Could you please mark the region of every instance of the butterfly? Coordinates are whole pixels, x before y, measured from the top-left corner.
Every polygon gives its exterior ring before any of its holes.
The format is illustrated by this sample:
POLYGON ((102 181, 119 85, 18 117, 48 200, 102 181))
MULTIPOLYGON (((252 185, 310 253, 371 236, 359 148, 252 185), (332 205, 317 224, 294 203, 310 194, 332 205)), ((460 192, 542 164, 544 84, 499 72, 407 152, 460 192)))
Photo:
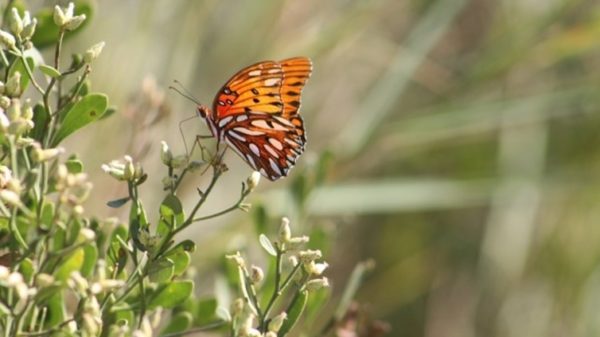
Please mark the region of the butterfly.
POLYGON ((251 167, 272 181, 286 176, 304 150, 306 138, 303 120, 299 114, 301 92, 312 72, 312 61, 305 57, 295 57, 279 61, 264 61, 246 67, 231 77, 219 91, 214 100, 212 109, 199 104, 198 112, 205 121, 212 135, 219 143, 224 140, 251 167))

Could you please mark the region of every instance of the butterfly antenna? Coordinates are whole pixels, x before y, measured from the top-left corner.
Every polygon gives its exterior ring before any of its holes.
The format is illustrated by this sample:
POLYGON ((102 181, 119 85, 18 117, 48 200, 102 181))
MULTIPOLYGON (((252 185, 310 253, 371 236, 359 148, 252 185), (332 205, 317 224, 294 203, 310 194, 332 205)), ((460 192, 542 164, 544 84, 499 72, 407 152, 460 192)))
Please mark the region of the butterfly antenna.
POLYGON ((190 92, 190 91, 185 88, 178 80, 174 80, 175 84, 179 85, 180 89, 174 86, 169 86, 169 89, 171 89, 175 91, 180 94, 180 95, 197 104, 197 105, 201 105, 201 103, 195 98, 193 96, 190 92))

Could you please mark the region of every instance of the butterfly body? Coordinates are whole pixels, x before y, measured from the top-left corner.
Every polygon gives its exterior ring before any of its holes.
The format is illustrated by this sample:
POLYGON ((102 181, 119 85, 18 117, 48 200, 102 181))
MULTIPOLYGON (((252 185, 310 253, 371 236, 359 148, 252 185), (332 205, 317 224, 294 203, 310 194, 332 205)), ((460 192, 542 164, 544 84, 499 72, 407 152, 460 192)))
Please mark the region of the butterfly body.
POLYGON ((303 153, 306 140, 303 121, 299 113, 301 91, 311 74, 312 66, 311 60, 302 56, 279 61, 265 61, 246 67, 233 76, 221 89, 215 98, 212 109, 202 106, 198 107, 199 115, 204 118, 211 133, 219 142, 225 142, 255 170, 271 180, 276 180, 287 175, 299 156, 303 153))

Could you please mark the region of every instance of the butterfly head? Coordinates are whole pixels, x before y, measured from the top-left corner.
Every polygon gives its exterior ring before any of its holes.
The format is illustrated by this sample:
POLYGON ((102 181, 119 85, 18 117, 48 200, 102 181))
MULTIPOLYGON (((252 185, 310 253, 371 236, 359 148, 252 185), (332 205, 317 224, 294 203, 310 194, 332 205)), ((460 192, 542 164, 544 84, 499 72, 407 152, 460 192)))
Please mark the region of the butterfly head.
POLYGON ((202 105, 199 105, 197 109, 200 116, 201 117, 205 119, 210 115, 210 110, 209 108, 202 105))

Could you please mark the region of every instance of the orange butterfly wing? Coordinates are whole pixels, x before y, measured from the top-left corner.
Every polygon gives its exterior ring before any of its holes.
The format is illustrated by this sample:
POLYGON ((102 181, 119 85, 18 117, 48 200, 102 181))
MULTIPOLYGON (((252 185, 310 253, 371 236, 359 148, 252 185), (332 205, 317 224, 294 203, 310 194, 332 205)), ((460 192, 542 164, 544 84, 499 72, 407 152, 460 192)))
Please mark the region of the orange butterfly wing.
POLYGON ((261 62, 245 68, 233 76, 222 88, 214 100, 213 122, 219 129, 227 143, 254 169, 272 181, 287 175, 299 156, 303 153, 306 140, 303 121, 299 114, 301 92, 312 71, 312 64, 309 58, 296 57, 279 62, 269 61, 261 62))

